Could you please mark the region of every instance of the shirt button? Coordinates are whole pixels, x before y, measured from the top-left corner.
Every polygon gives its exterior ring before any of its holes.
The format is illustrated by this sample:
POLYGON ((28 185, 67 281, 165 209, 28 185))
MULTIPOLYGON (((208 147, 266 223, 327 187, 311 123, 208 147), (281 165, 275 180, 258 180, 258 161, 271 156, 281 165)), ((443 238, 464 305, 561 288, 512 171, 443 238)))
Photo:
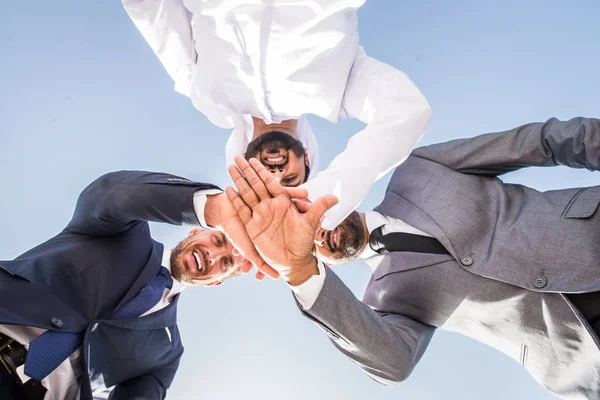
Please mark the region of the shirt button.
POLYGON ((534 278, 532 283, 534 287, 539 289, 545 287, 547 283, 547 279, 543 276, 538 276, 534 278))
POLYGON ((63 325, 63 323, 61 319, 54 317, 52 318, 51 319, 51 324, 56 328, 61 328, 63 325))
POLYGON ((460 259, 461 263, 465 266, 469 266, 473 264, 473 259, 471 257, 465 256, 460 259))

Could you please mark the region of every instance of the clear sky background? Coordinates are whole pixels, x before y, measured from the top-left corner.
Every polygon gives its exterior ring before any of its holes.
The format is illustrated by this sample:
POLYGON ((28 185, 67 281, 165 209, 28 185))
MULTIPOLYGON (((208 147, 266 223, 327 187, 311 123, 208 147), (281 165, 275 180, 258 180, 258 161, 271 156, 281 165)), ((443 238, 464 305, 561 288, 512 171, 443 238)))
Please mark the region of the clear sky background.
MULTIPOLYGON (((115 169, 142 169, 167 172, 224 186, 230 183, 225 169, 224 146, 229 132, 211 125, 184 97, 174 92, 172 82, 127 16, 119 1, 31 1, 1 0, 0 13, 0 259, 10 259, 59 232, 69 220, 79 192, 97 176, 115 169)), ((567 119, 576 116, 600 117, 600 22, 600 3, 596 0, 415 1, 371 0, 359 12, 360 41, 368 54, 407 72, 433 106, 433 121, 421 145, 501 130, 552 117, 567 119)), ((519 364, 491 348, 458 335, 439 331, 408 382, 388 389, 374 382, 330 345, 325 334, 299 313, 283 281, 258 282, 249 276, 232 280, 218 288, 189 288, 183 293, 179 309, 179 323, 186 350, 168 399, 354 400, 375 399, 464 400, 553 399, 519 364)), ((562 168, 522 170, 505 178, 543 190, 600 184, 600 174, 562 168)), ((322 168, 345 147, 345 143, 362 125, 354 121, 334 125, 312 117, 311 123, 318 139, 322 168)), ((371 272, 362 261, 335 270, 356 294, 361 297, 371 272)), ((155 225, 151 226, 155 238, 173 247, 186 232, 184 228, 155 225)), ((360 209, 368 210, 380 203, 389 175, 375 184, 360 209)))

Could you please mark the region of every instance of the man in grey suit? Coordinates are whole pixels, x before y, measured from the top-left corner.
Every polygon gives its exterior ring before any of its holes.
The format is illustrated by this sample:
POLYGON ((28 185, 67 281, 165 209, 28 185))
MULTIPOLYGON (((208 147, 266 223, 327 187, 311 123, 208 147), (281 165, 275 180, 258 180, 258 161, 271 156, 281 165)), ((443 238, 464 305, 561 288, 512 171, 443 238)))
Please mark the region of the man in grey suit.
POLYGON ((229 169, 242 197, 229 188, 228 192, 258 251, 288 281, 304 314, 325 330, 336 347, 378 382, 386 384, 405 381, 421 358, 436 328, 458 332, 494 347, 522 364, 539 383, 562 399, 600 399, 600 353, 598 331, 600 308, 600 186, 542 192, 520 185, 503 183, 497 176, 526 166, 567 166, 597 171, 600 167, 600 119, 577 118, 563 123, 555 119, 506 131, 419 148, 394 172, 382 203, 371 213, 354 213, 334 231, 323 231, 310 208, 328 208, 336 199, 323 199, 312 205, 288 197, 258 164, 235 159, 246 180, 233 168, 229 169), (350 262, 362 255, 374 272, 361 303, 331 270, 323 269, 311 253, 331 264, 350 262))

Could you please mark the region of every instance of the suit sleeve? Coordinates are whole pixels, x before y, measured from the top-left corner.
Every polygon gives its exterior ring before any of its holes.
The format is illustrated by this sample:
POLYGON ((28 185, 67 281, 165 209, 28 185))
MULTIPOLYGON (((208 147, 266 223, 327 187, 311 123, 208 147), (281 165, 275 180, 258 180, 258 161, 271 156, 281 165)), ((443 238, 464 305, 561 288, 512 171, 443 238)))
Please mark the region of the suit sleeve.
POLYGON ((77 202, 72 220, 67 226, 65 230, 76 233, 100 236, 118 234, 130 228, 134 224, 147 221, 168 223, 175 225, 190 224, 199 225, 194 206, 194 193, 199 190, 219 189, 213 185, 195 182, 179 177, 167 174, 141 171, 120 171, 106 174, 90 184, 81 194, 77 202))
POLYGON ((191 24, 192 15, 181 0, 122 0, 123 5, 129 16, 160 61, 174 82, 176 91, 190 97, 192 77, 197 56, 194 45, 191 24))
POLYGON ((431 118, 431 111, 428 103, 419 90, 406 74, 388 65, 367 56, 361 48, 358 53, 349 76, 343 100, 343 117, 358 119, 367 124, 366 128, 354 135, 349 141, 345 150, 341 153, 322 171, 313 179, 304 184, 311 200, 327 194, 335 194, 339 199, 339 203, 325 213, 325 218, 322 223, 323 229, 332 230, 352 212, 363 200, 373 183, 406 159, 427 128, 431 118))
POLYGON ((578 117, 565 122, 553 118, 543 123, 535 123, 524 125, 514 129, 497 133, 491 133, 465 139, 460 139, 415 149, 413 155, 439 163, 460 172, 481 175, 495 176, 531 166, 552 166, 563 165, 575 168, 585 168, 592 171, 600 170, 600 119, 578 117))
POLYGON ((109 397, 110 400, 129 400, 133 399, 148 400, 163 400, 166 396, 167 390, 171 384, 178 368, 181 356, 170 364, 160 369, 151 372, 145 375, 128 380, 115 386, 109 397))
POLYGON ((323 287, 317 299, 310 309, 303 311, 306 316, 318 324, 328 335, 334 345, 339 350, 377 382, 387 385, 402 382, 408 377, 422 356, 433 335, 435 328, 401 315, 377 312, 356 298, 337 276, 330 269, 326 274, 323 287))

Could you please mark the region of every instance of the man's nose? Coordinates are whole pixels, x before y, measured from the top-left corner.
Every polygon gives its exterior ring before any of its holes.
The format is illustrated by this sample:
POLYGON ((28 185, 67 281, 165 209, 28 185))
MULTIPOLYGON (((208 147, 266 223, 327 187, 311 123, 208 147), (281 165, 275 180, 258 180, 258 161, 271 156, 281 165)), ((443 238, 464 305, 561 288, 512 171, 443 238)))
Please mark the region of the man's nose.
POLYGON ((283 179, 284 172, 281 168, 277 167, 277 168, 270 169, 270 171, 273 175, 276 181, 279 182, 283 179))

